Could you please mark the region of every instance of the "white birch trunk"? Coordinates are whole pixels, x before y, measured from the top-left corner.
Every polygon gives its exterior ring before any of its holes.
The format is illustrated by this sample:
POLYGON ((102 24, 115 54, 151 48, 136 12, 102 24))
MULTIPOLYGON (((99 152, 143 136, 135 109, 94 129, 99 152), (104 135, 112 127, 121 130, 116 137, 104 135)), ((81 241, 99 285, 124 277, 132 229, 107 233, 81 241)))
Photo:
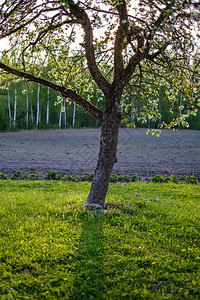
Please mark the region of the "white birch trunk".
POLYGON ((123 104, 121 107, 121 113, 123 116, 123 104))
POLYGON ((73 128, 75 126, 75 122, 76 110, 76 103, 74 103, 73 117, 73 124, 72 122, 73 128))
POLYGON ((60 113, 59 118, 59 129, 61 129, 62 121, 62 114, 63 102, 61 101, 60 113))
POLYGON ((33 109, 32 104, 31 102, 30 108, 31 112, 31 115, 32 125, 34 122, 33 109))
POLYGON ((36 129, 38 127, 40 114, 40 105, 39 101, 40 91, 40 84, 38 83, 37 98, 37 108, 36 123, 36 129))
POLYGON ((14 106, 14 110, 13 125, 14 129, 16 126, 16 118, 17 104, 17 95, 16 82, 15 84, 15 97, 14 106))
POLYGON ((11 129, 12 125, 12 117, 11 112, 10 99, 9 88, 8 91, 8 95, 7 93, 8 97, 8 105, 9 119, 9 129, 11 129))
POLYGON ((67 123, 66 112, 66 100, 64 97, 63 101, 63 105, 65 109, 64 112, 64 127, 66 128, 67 127, 67 123))
POLYGON ((131 107, 131 123, 133 123, 135 119, 135 115, 133 113, 133 107, 131 107))
MULTIPOLYGON (((182 110, 180 108, 179 115, 181 119, 182 114, 182 110)), ((181 107, 182 105, 182 96, 181 94, 180 105, 181 107)))
POLYGON ((26 97, 26 127, 28 128, 29 114, 28 113, 29 99, 28 94, 28 90, 27 88, 26 97))
POLYGON ((47 89, 47 109, 46 122, 47 127, 49 123, 49 86, 47 89))

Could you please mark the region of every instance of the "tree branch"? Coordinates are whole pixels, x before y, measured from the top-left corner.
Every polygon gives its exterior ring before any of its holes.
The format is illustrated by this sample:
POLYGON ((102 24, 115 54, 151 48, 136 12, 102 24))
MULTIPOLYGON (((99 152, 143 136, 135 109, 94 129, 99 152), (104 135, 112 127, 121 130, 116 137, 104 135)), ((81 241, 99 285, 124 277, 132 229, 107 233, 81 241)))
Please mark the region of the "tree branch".
MULTIPOLYGON (((159 28, 164 20, 167 18, 167 11, 173 6, 174 2, 174 0, 169 4, 166 4, 166 5, 162 10, 160 9, 159 8, 160 14, 153 24, 152 27, 153 29, 150 30, 148 36, 146 38, 147 41, 145 47, 146 47, 145 52, 145 54, 148 54, 150 50, 151 46, 151 43, 154 37, 156 30, 159 29, 159 28)), ((156 7, 158 8, 157 5, 156 7)))
POLYGON ((93 31, 92 29, 90 20, 87 14, 83 8, 79 7, 79 5, 75 4, 73 0, 69 0, 68 3, 71 14, 79 21, 83 28, 85 33, 84 42, 84 47, 85 49, 87 62, 89 70, 93 78, 98 86, 103 92, 105 96, 109 94, 110 84, 103 75, 100 71, 97 65, 94 52, 93 39, 93 31))
POLYGON ((58 85, 54 83, 44 79, 40 77, 37 77, 28 73, 12 68, 0 62, 0 68, 7 72, 17 76, 20 77, 31 80, 31 81, 39 83, 52 89, 58 92, 64 97, 69 98, 76 103, 82 107, 85 112, 87 112, 100 122, 102 121, 103 113, 103 111, 102 111, 90 102, 85 99, 74 91, 70 89, 68 89, 63 86, 58 85))
MULTIPOLYGON (((23 4, 24 0, 20 0, 19 3, 16 4, 10 11, 11 12, 6 13, 5 11, 4 14, 5 15, 3 21, 2 19, 2 23, 1 21, 0 24, 1 24, 6 21, 6 19, 10 17, 11 16, 13 12, 15 12, 18 7, 20 7, 21 4, 23 4)), ((6 2, 6 0, 4 3, 5 6, 6 2)), ((9 6, 12 7, 12 4, 9 6)), ((3 5, 2 6, 3 8, 3 5)), ((2 11, 1 12, 2 14, 2 11)))
POLYGON ((128 34, 128 28, 129 26, 127 9, 125 0, 122 0, 117 6, 117 11, 118 9, 120 23, 118 28, 116 34, 114 49, 114 80, 120 77, 122 72, 124 69, 123 58, 122 54, 124 43, 124 39, 128 34))
POLYGON ((36 45, 47 33, 59 28, 66 24, 72 24, 73 22, 73 20, 66 20, 57 24, 53 25, 53 23, 52 23, 46 28, 40 31, 35 41, 33 42, 31 42, 23 49, 22 54, 23 55, 27 49, 31 46, 35 47, 36 45))
POLYGON ((132 75, 135 70, 136 66, 142 61, 144 57, 144 53, 139 49, 138 50, 130 59, 128 64, 124 70, 122 76, 124 86, 125 85, 127 84, 130 79, 132 75))
POLYGON ((149 60, 153 61, 156 57, 163 53, 169 44, 167 41, 163 46, 158 49, 155 53, 151 54, 146 54, 145 57, 146 58, 149 60))

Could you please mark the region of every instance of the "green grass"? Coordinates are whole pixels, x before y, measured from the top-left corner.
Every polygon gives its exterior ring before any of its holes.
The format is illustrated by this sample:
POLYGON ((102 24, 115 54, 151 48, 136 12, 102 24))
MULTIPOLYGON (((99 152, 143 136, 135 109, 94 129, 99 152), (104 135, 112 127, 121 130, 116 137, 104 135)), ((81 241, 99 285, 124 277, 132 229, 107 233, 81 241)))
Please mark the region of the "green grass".
POLYGON ((28 181, 0 181, 0 299, 199 299, 200 289, 200 185, 167 183, 163 184, 138 182, 134 183, 122 183, 110 184, 107 200, 108 209, 103 212, 96 212, 86 211, 84 206, 90 186, 88 182, 28 181), (140 198, 135 193, 141 194, 140 198))

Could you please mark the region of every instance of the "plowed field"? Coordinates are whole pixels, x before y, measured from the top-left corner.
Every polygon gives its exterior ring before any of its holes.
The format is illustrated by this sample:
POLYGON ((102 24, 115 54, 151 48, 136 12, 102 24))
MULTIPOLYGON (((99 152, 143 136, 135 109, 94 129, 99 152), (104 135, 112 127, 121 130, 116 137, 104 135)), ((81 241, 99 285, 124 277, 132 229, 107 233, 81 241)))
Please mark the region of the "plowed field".
MULTIPOLYGON (((0 172, 10 175, 19 170, 23 173, 39 171, 44 174, 50 170, 54 170, 58 173, 65 171, 70 174, 80 174, 84 172, 94 172, 98 155, 100 135, 100 129, 71 129, 73 130, 24 131, 18 132, 0 133, 0 172)), ((195 174, 200 179, 200 131, 187 130, 172 132, 174 131, 163 130, 159 138, 150 134, 146 135, 146 129, 133 129, 120 129, 118 156, 118 162, 114 165, 113 173, 124 173, 122 174, 138 173, 143 176, 152 176, 157 174, 161 174, 190 175, 195 174)))

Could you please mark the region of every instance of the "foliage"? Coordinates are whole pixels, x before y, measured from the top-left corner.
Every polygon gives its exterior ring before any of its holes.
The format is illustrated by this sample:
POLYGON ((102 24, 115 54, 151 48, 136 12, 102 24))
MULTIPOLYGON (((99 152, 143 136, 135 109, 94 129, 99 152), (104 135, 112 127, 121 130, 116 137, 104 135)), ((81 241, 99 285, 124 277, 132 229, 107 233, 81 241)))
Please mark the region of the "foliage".
MULTIPOLYGON (((47 102, 47 87, 41 87, 40 94, 40 103, 41 117, 39 125, 39 128, 58 128, 60 111, 60 103, 54 105, 57 100, 58 93, 52 90, 50 91, 49 124, 46 124, 47 102)), ((26 129, 26 100, 25 87, 26 83, 23 81, 17 81, 17 96, 18 96, 16 129, 26 129)), ((169 110, 169 102, 160 94, 161 99, 158 103, 158 108, 159 114, 155 114, 155 119, 148 119, 148 125, 153 128, 159 128, 163 122, 166 124, 170 123, 172 119, 172 114, 169 110), (161 120, 159 115, 162 115, 161 120)), ((37 100, 37 84, 29 82, 28 86, 29 96, 29 121, 28 128, 35 128, 35 119, 37 107, 36 98, 37 100), (31 114, 31 109, 33 113, 33 121, 31 114)), ((76 117, 75 128, 93 127, 98 127, 100 124, 93 119, 89 114, 84 113, 83 109, 79 106, 76 107, 76 117)), ((0 130, 8 130, 9 126, 7 90, 3 90, 3 93, 0 93, 0 130)), ((136 111, 132 110, 130 104, 128 104, 132 98, 128 98, 126 111, 124 109, 122 116, 123 118, 121 126, 129 126, 131 122, 131 116, 134 116, 134 123, 136 127, 146 127, 146 124, 143 124, 141 119, 137 115, 136 111)), ((64 128, 65 126, 68 128, 72 127, 73 110, 73 106, 71 102, 67 100, 65 111, 61 113, 63 117, 61 127, 64 128), (66 126, 64 123, 64 117, 66 114, 66 126)), ((200 113, 198 112, 196 117, 192 116, 188 118, 189 129, 200 129, 200 113)), ((91 99, 92 103, 103 108, 103 101, 95 91, 91 99)), ((11 106, 11 112, 13 115, 14 105, 14 85, 12 82, 9 87, 11 106)), ((91 93, 89 90, 85 94, 87 98, 91 93)), ((178 97, 176 101, 180 101, 178 97)))
POLYGON ((123 299, 198 299, 200 291, 200 276, 199 272, 200 254, 199 212, 200 198, 200 186, 169 183, 162 184, 137 182, 133 183, 120 183, 112 184, 108 194, 107 207, 104 211, 96 212, 85 209, 83 205, 89 189, 90 184, 85 182, 76 182, 26 181, 0 181, 0 212, 1 216, 0 229, 1 242, 0 247, 0 297, 7 299, 15 298, 52 299, 123 299), (141 194, 140 200, 134 196, 137 191, 141 194))
POLYGON ((82 181, 92 181, 94 177, 94 173, 88 173, 84 172, 81 178, 82 181))
POLYGON ((4 174, 0 172, 0 180, 6 180, 7 178, 8 177, 4 174))
MULTIPOLYGON (((21 174, 23 173, 19 170, 17 171, 12 175, 10 177, 11 180, 31 180, 31 181, 35 180, 39 180, 41 176, 42 173, 40 172, 30 173, 30 172, 25 174, 21 174)), ((6 175, 2 174, 2 176, 6 176, 6 175)), ((9 177, 7 176, 7 180, 9 177)))
POLYGON ((134 182, 139 180, 139 178, 137 174, 133 173, 131 175, 131 181, 134 182))
POLYGON ((110 178, 110 182, 117 182, 118 178, 119 177, 115 174, 111 174, 110 178))
POLYGON ((192 184, 197 184, 198 182, 198 180, 196 176, 192 175, 191 176, 185 175, 184 176, 182 175, 176 176, 172 174, 170 176, 162 175, 157 175, 153 177, 152 177, 151 181, 157 183, 164 183, 171 182, 178 183, 182 181, 183 182, 189 183, 192 184))
MULTIPOLYGON (((70 175, 66 172, 62 172, 60 176, 57 172, 53 170, 51 170, 46 173, 46 177, 40 172, 30 173, 26 174, 22 174, 21 171, 17 171, 12 175, 10 177, 2 173, 0 173, 0 180, 8 179, 15 180, 30 180, 30 181, 42 179, 51 180, 57 180, 66 182, 67 181, 79 182, 84 181, 92 181, 94 177, 94 173, 89 173, 85 172, 84 171, 82 175, 73 174, 75 175, 70 175)), ((122 182, 128 182, 147 181, 147 182, 151 181, 155 183, 166 183, 170 182, 177 183, 183 182, 184 183, 194 184, 198 184, 198 178, 194 175, 177 175, 177 176, 173 174, 166 176, 168 175, 158 175, 151 177, 147 177, 143 178, 138 175, 139 174, 133 173, 129 175, 127 173, 126 175, 120 174, 111 174, 110 181, 111 183, 122 182)))
POLYGON ((57 172, 53 170, 51 172, 51 170, 47 172, 46 175, 46 179, 49 180, 56 180, 57 178, 57 172))
MULTIPOLYGON (((198 26, 199 10, 198 3, 189 1, 176 1, 170 2, 164 1, 139 1, 137 5, 131 5, 130 1, 84 1, 76 3, 64 1, 52 1, 49 5, 35 1, 30 4, 31 9, 27 10, 27 0, 23 4, 18 0, 15 5, 9 5, 6 0, 2 8, 2 26, 0 30, 0 38, 10 37, 11 51, 4 51, 1 59, 5 64, 15 68, 20 68, 36 76, 40 76, 51 82, 72 90, 88 101, 93 103, 103 111, 105 103, 104 89, 95 76, 99 70, 109 83, 115 78, 115 67, 116 44, 121 40, 121 50, 124 69, 127 70, 132 67, 131 63, 134 56, 136 63, 133 69, 133 74, 125 86, 120 105, 124 106, 128 115, 123 115, 125 123, 132 124, 131 115, 134 115, 134 124, 142 126, 146 125, 150 127, 175 127, 188 126, 188 117, 193 127, 200 128, 193 121, 192 116, 197 114, 199 103, 199 56, 197 40, 199 36, 195 36, 194 27, 198 26), (86 48, 85 39, 88 32, 84 24, 77 16, 79 9, 86 18, 94 30, 93 50, 86 48), (120 20, 124 35, 119 40, 115 37, 120 33, 120 27, 115 26, 120 20), (90 50, 95 52, 95 73, 90 60, 91 55, 90 50), (78 33, 78 27, 85 33, 82 37, 78 33), (138 53, 144 54, 142 58, 138 60, 138 53), (51 14, 42 14, 50 10, 51 14), (123 18, 119 11, 124 11, 123 18), (23 20, 20 27, 18 21, 23 20), (5 10, 9 14, 6 18, 5 10), (100 30, 103 25, 105 30, 100 30)), ((2 86, 7 87, 9 81, 16 80, 16 76, 6 74, 2 72, 1 76, 2 86)), ((78 126, 97 125, 86 116, 87 122, 84 121, 85 115, 81 113, 78 126)), ((67 102, 78 100, 67 96, 67 102)), ((1 128, 5 129, 6 113, 1 128)), ((43 116, 41 126, 45 126, 45 117, 43 116)), ((55 115, 59 115, 58 108, 51 120, 55 119, 55 115)), ((23 126, 21 117, 17 127, 23 126)), ((89 112, 82 101, 83 110, 89 112)), ((42 103, 42 113, 47 109, 42 103)), ((51 103, 56 102, 57 95, 54 94, 54 99, 51 103)), ((30 79, 37 82, 36 77, 30 79)))
POLYGON ((185 176, 186 183, 195 184, 199 183, 198 182, 198 178, 197 180, 196 176, 185 176))
POLYGON ((31 181, 38 180, 40 179, 42 173, 40 172, 36 172, 34 173, 28 173, 27 175, 27 179, 31 181))
POLYGON ((10 179, 13 180, 21 180, 25 178, 26 177, 26 173, 25 175, 22 174, 20 170, 17 171, 12 175, 10 179))

